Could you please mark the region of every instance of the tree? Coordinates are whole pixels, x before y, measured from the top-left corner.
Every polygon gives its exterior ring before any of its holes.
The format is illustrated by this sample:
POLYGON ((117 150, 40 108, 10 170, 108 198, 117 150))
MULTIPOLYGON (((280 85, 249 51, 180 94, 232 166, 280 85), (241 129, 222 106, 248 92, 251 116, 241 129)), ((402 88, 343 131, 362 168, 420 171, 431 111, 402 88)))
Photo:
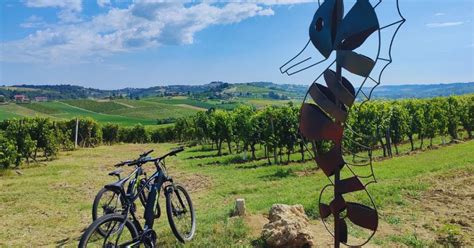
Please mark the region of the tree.
POLYGON ((36 148, 36 141, 33 140, 30 135, 30 124, 26 120, 28 119, 22 119, 20 120, 13 120, 7 121, 8 125, 5 132, 7 138, 11 139, 14 143, 19 156, 16 156, 15 165, 18 166, 21 164, 23 157, 29 165, 29 159, 33 158, 33 154, 36 148))
POLYGON ((120 129, 118 124, 106 123, 102 128, 102 132, 103 142, 107 144, 111 145, 118 142, 120 137, 119 134, 119 129, 120 129))
POLYGON ((239 150, 239 145, 242 141, 243 145, 243 149, 247 151, 249 144, 249 139, 248 134, 252 132, 251 121, 251 117, 254 113, 254 108, 250 106, 246 105, 240 105, 232 111, 232 125, 234 137, 234 141, 237 146, 237 150, 239 150))
POLYGON ((407 109, 408 113, 408 117, 407 121, 408 125, 407 131, 407 135, 409 139, 411 147, 411 151, 414 151, 414 142, 413 138, 416 133, 419 137, 423 129, 426 124, 425 125, 424 118, 424 110, 423 106, 419 100, 409 100, 403 102, 406 109, 407 109))
POLYGON ((466 131, 470 139, 473 138, 472 132, 474 128, 474 95, 469 95, 471 96, 466 96, 461 98, 459 102, 460 104, 460 109, 459 111, 460 121, 462 125, 466 131))
POLYGON ((400 144, 403 140, 405 135, 406 135, 408 127, 408 123, 407 121, 408 117, 408 113, 406 109, 402 107, 399 103, 393 102, 392 105, 391 109, 390 122, 390 136, 395 148, 397 156, 399 153, 398 148, 398 144, 400 144))
MULTIPOLYGON (((442 98, 436 98, 429 100, 432 105, 434 109, 434 121, 437 126, 437 130, 438 134, 442 136, 442 139, 444 145, 445 143, 445 136, 449 134, 448 129, 449 122, 448 118, 447 107, 447 102, 442 98)), ((435 134, 431 135, 430 136, 430 146, 432 146, 432 140, 435 136, 435 134)))
MULTIPOLYGON (((78 132, 78 142, 79 146, 86 147, 94 147, 98 145, 102 142, 102 129, 99 123, 91 118, 86 118, 82 119, 79 119, 78 132)), ((76 119, 73 119, 68 122, 68 130, 75 130, 71 134, 71 140, 74 140, 75 138, 76 119)))
POLYGON ((424 121, 425 125, 420 132, 419 138, 421 143, 420 144, 420 149, 422 149, 423 145, 423 138, 425 137, 430 139, 430 147, 432 147, 432 140, 439 131, 438 130, 443 127, 444 120, 440 124, 440 119, 437 118, 440 116, 444 118, 439 112, 439 107, 435 99, 431 99, 429 100, 424 102, 423 105, 424 121))
POLYGON ((458 138, 458 127, 460 123, 460 117, 462 110, 458 101, 458 98, 452 96, 444 100, 444 105, 446 110, 447 120, 447 129, 449 134, 453 140, 459 139, 458 138))
POLYGON ((232 141, 233 132, 232 134, 232 121, 230 116, 227 111, 219 110, 214 110, 211 115, 213 120, 213 124, 212 137, 213 137, 218 149, 218 155, 220 156, 222 153, 222 141, 226 141, 228 145, 229 153, 232 153, 230 142, 232 141))
POLYGON ((36 117, 36 118, 24 120, 30 122, 30 135, 32 139, 36 141, 36 145, 33 158, 36 160, 38 150, 43 150, 44 155, 48 160, 48 157, 52 157, 56 156, 59 150, 59 145, 58 136, 53 126, 53 123, 47 118, 36 117))
POLYGON ((17 149, 17 147, 14 140, 7 137, 5 133, 6 132, 0 131, 0 167, 3 168, 8 168, 10 165, 15 164, 19 155, 17 149))

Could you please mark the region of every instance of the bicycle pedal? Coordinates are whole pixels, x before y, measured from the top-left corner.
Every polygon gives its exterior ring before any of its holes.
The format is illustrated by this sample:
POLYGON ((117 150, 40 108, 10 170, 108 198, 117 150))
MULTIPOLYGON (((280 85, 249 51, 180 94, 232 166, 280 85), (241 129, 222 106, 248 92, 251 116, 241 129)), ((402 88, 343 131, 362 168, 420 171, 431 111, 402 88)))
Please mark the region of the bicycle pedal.
POLYGON ((143 233, 141 237, 141 241, 146 247, 150 247, 152 248, 156 247, 157 237, 157 235, 155 231, 151 229, 148 229, 143 233))

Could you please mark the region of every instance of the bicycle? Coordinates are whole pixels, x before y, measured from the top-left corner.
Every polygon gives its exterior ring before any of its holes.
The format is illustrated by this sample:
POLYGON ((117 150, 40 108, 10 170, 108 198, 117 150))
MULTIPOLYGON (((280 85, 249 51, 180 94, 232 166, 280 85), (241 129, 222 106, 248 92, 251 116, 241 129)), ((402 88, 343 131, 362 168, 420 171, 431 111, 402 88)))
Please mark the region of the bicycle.
POLYGON ((102 247, 125 247, 136 246, 143 244, 147 247, 155 247, 157 236, 153 228, 155 217, 155 206, 161 189, 165 191, 167 217, 172 231, 176 238, 183 243, 192 239, 196 230, 195 214, 190 196, 183 186, 174 183, 173 179, 166 174, 165 158, 176 154, 184 150, 181 146, 158 158, 144 157, 128 163, 127 165, 137 165, 141 166, 150 162, 154 163, 156 170, 146 181, 144 186, 132 195, 126 194, 124 187, 126 179, 122 179, 114 183, 106 185, 105 188, 117 193, 123 201, 124 211, 121 213, 113 213, 105 215, 95 220, 86 230, 80 240, 79 247, 87 247, 87 245, 102 245, 102 247), (146 188, 150 189, 146 200, 144 217, 145 221, 143 228, 137 219, 133 204, 140 194, 146 188), (100 229, 105 230, 105 235, 100 235, 100 229))
MULTIPOLYGON (((104 215, 123 211, 123 202, 120 198, 119 194, 104 187, 97 193, 94 199, 92 209, 92 221, 94 221, 100 217, 104 215), (99 210, 103 210, 100 213, 99 210)), ((138 189, 143 188, 146 181, 146 174, 139 164, 137 164, 134 169, 125 179, 129 180, 126 193, 130 195, 134 193, 138 189)), ((145 188, 139 196, 140 201, 144 207, 145 206, 148 190, 145 188)), ((122 180, 121 175, 122 171, 120 168, 109 173, 108 175, 117 177, 118 181, 122 180)), ((132 160, 127 160, 114 165, 116 167, 120 167, 129 164, 133 162, 132 160)), ((138 159, 146 157, 155 150, 151 150, 139 155, 138 159)), ((106 235, 101 231, 99 232, 104 235, 106 235)), ((157 213, 158 217, 159 217, 160 213, 157 213)))

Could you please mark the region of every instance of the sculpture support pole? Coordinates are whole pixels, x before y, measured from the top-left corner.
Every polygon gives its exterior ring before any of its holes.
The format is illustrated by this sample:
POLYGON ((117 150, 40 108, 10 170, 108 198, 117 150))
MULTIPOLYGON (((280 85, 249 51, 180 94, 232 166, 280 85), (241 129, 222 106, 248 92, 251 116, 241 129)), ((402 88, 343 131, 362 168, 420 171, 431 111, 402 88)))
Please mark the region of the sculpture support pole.
MULTIPOLYGON (((335 248, 339 248, 340 246, 340 226, 339 222, 340 214, 335 212, 334 217, 334 246, 335 248)), ((338 193, 338 189, 340 178, 340 167, 337 167, 334 173, 334 199, 338 199, 340 197, 340 193, 338 193)), ((336 67, 336 80, 341 81, 342 77, 341 67, 337 62, 336 67)), ((336 100, 336 105, 339 105, 339 101, 336 100)))
MULTIPOLYGON (((334 242, 335 242, 334 246, 335 248, 339 248, 340 246, 340 214, 335 212, 334 217, 334 242)), ((334 199, 339 199, 340 195, 338 189, 340 178, 340 171, 341 167, 338 166, 335 171, 334 176, 334 199)), ((342 69, 341 65, 337 62, 336 63, 336 79, 338 82, 342 82, 342 69)), ((337 16, 336 23, 336 27, 337 27, 341 26, 343 14, 337 16)), ((338 107, 340 103, 338 99, 336 98, 335 102, 338 107)), ((336 58, 338 58, 339 54, 339 50, 336 49, 336 58)), ((342 147, 338 148, 342 150, 342 147)), ((342 5, 342 0, 340 4, 342 5)), ((341 124, 343 123, 339 123, 337 124, 341 124)), ((342 152, 341 155, 342 157, 342 152)))

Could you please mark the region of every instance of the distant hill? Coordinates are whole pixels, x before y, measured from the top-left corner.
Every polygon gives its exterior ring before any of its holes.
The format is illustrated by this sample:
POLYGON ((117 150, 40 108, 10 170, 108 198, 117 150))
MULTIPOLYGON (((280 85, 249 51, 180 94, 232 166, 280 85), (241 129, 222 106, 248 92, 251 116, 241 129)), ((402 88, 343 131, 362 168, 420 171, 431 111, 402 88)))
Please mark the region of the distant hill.
POLYGON ((467 94, 474 93, 474 82, 467 83, 453 83, 447 84, 411 85, 382 85, 378 87, 374 90, 374 98, 394 99, 407 98, 426 98, 439 96, 462 95, 467 94))
MULTIPOLYGON (((115 90, 103 90, 72 85, 24 85, 6 86, 0 87, 0 94, 8 99, 12 99, 14 95, 21 94, 25 95, 31 99, 38 96, 45 96, 52 100, 76 99, 93 98, 99 99, 104 98, 125 98, 136 99, 145 97, 166 96, 185 96, 196 99, 217 99, 226 100, 234 98, 263 98, 279 100, 295 99, 299 99, 303 98, 309 86, 289 84, 277 84, 270 82, 254 82, 233 84, 222 82, 212 82, 208 84, 198 85, 179 85, 157 86, 146 88, 127 88, 115 90)), ((458 95, 474 93, 474 82, 467 83, 434 84, 416 85, 383 85, 376 88, 373 94, 374 98, 390 99, 411 98, 423 98, 441 96, 458 95)))

